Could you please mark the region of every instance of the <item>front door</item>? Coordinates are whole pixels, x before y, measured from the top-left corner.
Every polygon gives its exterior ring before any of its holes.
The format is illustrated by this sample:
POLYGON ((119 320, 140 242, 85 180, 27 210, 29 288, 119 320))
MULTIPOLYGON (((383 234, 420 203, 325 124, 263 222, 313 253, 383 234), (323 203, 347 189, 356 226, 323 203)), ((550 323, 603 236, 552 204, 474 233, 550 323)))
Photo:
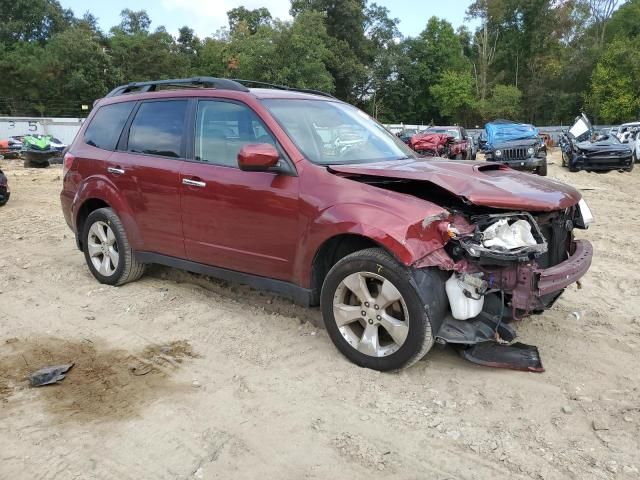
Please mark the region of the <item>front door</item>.
POLYGON ((181 183, 182 222, 187 256, 192 261, 266 277, 288 280, 292 279, 293 262, 298 242, 298 177, 274 172, 245 172, 238 169, 237 154, 242 146, 251 143, 270 143, 277 146, 276 141, 256 114, 246 105, 230 101, 200 100, 197 107, 195 131, 194 161, 182 162, 181 183))

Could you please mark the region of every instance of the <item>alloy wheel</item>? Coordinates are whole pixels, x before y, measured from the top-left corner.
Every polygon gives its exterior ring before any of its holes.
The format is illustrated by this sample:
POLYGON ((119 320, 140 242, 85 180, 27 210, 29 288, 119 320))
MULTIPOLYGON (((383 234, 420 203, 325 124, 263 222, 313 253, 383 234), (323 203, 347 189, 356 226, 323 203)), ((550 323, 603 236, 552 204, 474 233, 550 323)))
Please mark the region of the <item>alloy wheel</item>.
POLYGON ((409 318, 407 306, 400 292, 392 282, 377 274, 370 272, 358 272, 349 275, 342 280, 336 290, 333 301, 333 308, 334 318, 340 332, 345 339, 353 348, 366 355, 374 357, 383 357, 394 353, 405 343, 409 330, 409 318))
POLYGON ((102 221, 96 221, 89 229, 87 241, 87 246, 90 259, 95 269, 102 275, 106 277, 113 275, 118 267, 120 257, 118 250, 118 246, 114 232, 108 224, 102 221))

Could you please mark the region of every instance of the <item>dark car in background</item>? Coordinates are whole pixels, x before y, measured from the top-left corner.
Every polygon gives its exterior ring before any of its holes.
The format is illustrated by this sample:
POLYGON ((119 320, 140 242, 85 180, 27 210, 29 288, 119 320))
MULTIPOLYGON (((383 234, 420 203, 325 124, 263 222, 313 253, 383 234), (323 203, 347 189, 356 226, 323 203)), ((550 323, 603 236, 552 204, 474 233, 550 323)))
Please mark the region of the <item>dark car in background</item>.
POLYGON ((8 180, 4 173, 0 169, 0 206, 4 205, 8 202, 10 195, 10 190, 8 184, 8 180))
POLYGON ((634 166, 633 152, 628 144, 624 144, 612 133, 595 133, 588 118, 583 114, 575 119, 574 125, 560 138, 559 144, 562 152, 562 165, 573 172, 583 170, 604 172, 613 170, 632 171, 634 166))
POLYGON ((480 143, 486 161, 501 163, 517 170, 530 171, 542 176, 547 176, 547 150, 539 135, 538 131, 533 125, 517 123, 507 120, 496 120, 485 125, 484 134, 481 138, 480 143))
POLYGON ((397 134, 398 138, 404 143, 408 145, 409 144, 412 137, 419 133, 418 130, 412 129, 404 129, 404 130, 397 134))

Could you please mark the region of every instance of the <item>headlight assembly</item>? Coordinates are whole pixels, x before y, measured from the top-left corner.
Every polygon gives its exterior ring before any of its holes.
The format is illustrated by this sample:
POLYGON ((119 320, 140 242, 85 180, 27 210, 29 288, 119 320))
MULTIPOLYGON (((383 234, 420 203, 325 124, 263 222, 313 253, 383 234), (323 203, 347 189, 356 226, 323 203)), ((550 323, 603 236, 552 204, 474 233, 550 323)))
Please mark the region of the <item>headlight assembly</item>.
POLYGON ((578 204, 579 214, 580 212, 580 218, 575 226, 577 226, 584 229, 588 228, 590 224, 594 223, 594 218, 592 213, 585 200, 581 199, 578 204))
POLYGON ((495 156, 497 157, 501 157, 502 155, 502 151, 498 149, 496 150, 495 151, 495 156))
POLYGON ((534 155, 535 151, 536 150, 532 147, 529 147, 527 151, 528 155, 534 155))

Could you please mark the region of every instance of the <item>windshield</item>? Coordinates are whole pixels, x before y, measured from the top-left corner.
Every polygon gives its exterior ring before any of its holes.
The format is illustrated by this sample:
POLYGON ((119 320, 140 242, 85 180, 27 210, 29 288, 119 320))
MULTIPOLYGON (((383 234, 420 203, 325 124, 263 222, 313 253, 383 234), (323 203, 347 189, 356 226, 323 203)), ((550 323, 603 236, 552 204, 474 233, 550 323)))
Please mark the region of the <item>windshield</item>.
POLYGON ((460 133, 458 129, 450 128, 452 129, 442 128, 428 128, 425 133, 431 133, 446 134, 453 137, 454 139, 459 140, 461 137, 460 133))
POLYGON ((621 142, 616 136, 612 135, 600 135, 596 136, 592 143, 595 143, 601 145, 606 145, 621 144, 621 142))
POLYGON ((415 158, 414 153, 404 143, 365 113, 347 104, 330 101, 291 99, 264 99, 263 103, 303 154, 312 162, 323 165, 357 163, 365 163, 415 158))

